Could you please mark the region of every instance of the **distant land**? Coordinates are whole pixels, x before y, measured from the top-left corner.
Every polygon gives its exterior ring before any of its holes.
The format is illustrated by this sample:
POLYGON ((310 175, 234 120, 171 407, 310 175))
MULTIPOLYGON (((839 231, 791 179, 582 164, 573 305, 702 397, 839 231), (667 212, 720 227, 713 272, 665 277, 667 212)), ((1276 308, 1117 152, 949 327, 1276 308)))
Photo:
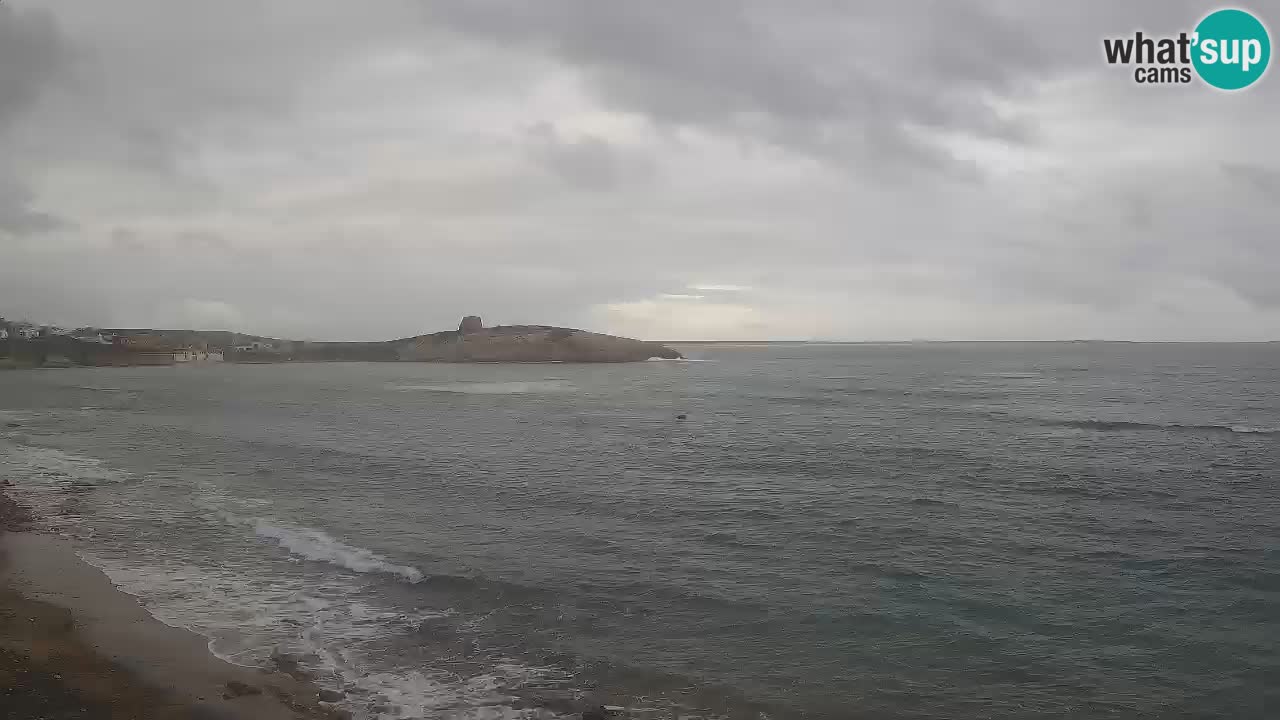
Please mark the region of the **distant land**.
POLYGON ((680 359, 682 354, 663 344, 569 328, 535 325, 485 327, 479 316, 466 316, 457 329, 387 341, 365 342, 322 342, 291 340, 223 331, 177 330, 125 328, 82 328, 73 331, 21 323, 0 324, 0 367, 106 366, 161 365, 209 362, 269 363, 338 361, 496 363, 511 362, 635 362, 653 358, 680 359))

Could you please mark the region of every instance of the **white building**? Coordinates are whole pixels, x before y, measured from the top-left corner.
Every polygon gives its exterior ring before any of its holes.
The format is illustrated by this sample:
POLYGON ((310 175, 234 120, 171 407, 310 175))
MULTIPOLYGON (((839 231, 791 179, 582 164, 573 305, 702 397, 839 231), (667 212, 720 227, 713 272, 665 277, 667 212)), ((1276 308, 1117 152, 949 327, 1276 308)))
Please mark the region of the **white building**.
POLYGON ((172 351, 174 362, 179 363, 221 362, 225 359, 222 351, 186 347, 188 348, 177 348, 172 351))
POLYGON ((273 343, 262 341, 254 341, 247 344, 238 345, 234 348, 236 352, 272 352, 277 349, 273 343))

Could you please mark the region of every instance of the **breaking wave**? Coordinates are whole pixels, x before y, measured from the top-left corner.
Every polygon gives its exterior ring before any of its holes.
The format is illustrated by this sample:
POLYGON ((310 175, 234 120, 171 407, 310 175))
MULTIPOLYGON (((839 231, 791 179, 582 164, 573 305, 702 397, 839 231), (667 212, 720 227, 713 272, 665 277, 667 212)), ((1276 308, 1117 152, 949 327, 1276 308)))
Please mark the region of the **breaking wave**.
POLYGON ((522 381, 430 384, 410 385, 392 385, 395 390, 466 394, 511 394, 567 392, 576 389, 572 384, 564 380, 541 380, 539 381, 522 381))
POLYGON ((1133 432, 1150 431, 1173 431, 1236 434, 1250 434, 1274 436, 1280 436, 1280 427, 1263 427, 1240 424, 1168 424, 1125 421, 1081 420, 1040 420, 1046 425, 1098 431, 1129 431, 1133 432))
POLYGON ((70 486, 93 486, 124 481, 125 476, 107 466, 102 460, 52 448, 21 445, 15 444, 8 449, 1 464, 9 471, 22 478, 32 480, 40 484, 65 487, 70 486))
POLYGON ((272 524, 262 518, 254 521, 254 531, 258 536, 273 540, 281 547, 294 554, 310 560, 326 562, 361 574, 386 574, 400 577, 411 583, 419 583, 424 577, 423 572, 414 567, 396 564, 370 550, 346 544, 319 530, 272 524))

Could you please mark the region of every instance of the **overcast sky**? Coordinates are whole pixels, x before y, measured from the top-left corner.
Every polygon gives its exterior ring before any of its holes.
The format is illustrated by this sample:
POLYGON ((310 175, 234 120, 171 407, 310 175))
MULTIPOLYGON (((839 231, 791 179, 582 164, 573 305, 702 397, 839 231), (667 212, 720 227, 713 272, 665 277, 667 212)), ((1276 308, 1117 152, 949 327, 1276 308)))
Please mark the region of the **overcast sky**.
MULTIPOLYGON (((1102 37, 1190 30, 1214 3, 949 2, 502 0, 0 0, 0 315, 73 325, 223 328, 309 339, 385 339, 453 327, 463 314, 481 314, 487 323, 547 323, 657 339, 1280 339, 1280 77, 1275 69, 1245 92, 1224 93, 1201 84, 1147 87, 1102 60, 1102 37)), ((1263 22, 1280 23, 1280 6, 1256 5, 1263 22)))

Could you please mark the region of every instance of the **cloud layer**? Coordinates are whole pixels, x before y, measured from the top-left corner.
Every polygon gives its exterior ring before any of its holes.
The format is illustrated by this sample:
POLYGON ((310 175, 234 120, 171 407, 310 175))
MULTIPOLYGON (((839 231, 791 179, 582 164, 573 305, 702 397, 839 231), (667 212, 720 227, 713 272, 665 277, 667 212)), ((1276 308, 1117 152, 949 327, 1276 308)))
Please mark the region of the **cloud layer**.
POLYGON ((481 313, 488 322, 548 322, 648 337, 730 339, 1083 338, 1250 340, 1280 338, 1280 149, 1272 138, 1280 91, 1274 72, 1248 91, 1225 94, 1200 85, 1144 87, 1102 60, 1102 37, 1188 30, 1213 4, 1169 1, 1060 7, 1018 2, 846 4, 814 1, 716 0, 678 5, 577 0, 391 0, 370 5, 343 3, 4 0, 0 19, 0 314, 70 324, 226 327, 296 337, 369 340, 449 327, 463 314, 481 313))

